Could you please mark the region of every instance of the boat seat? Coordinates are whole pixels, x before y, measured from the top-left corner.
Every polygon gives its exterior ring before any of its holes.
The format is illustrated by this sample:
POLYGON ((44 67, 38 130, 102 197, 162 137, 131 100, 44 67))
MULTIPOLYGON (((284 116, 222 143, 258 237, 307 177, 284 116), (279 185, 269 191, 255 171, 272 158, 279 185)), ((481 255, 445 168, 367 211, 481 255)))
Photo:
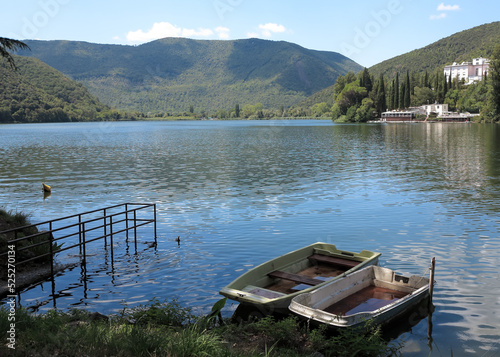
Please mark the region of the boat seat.
POLYGON ((347 268, 352 268, 356 266, 362 262, 352 260, 334 257, 318 254, 314 254, 308 257, 308 259, 312 261, 315 261, 339 266, 347 268))
POLYGON ((274 278, 278 278, 292 281, 296 283, 301 283, 313 286, 325 282, 322 280, 316 279, 291 273, 284 272, 282 271, 277 270, 268 274, 268 276, 274 278))
POLYGON ((282 296, 285 296, 286 294, 280 292, 274 291, 264 288, 251 285, 248 285, 242 289, 242 291, 261 296, 266 298, 273 299, 278 298, 282 296))

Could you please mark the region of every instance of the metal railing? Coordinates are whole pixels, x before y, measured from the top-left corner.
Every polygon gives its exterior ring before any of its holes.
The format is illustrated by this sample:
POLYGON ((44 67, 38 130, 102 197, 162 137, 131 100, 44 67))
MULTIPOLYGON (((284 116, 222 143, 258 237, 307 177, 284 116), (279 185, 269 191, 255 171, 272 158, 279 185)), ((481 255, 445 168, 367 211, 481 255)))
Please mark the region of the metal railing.
POLYGON ((54 255, 78 247, 84 268, 86 266, 87 252, 87 245, 92 242, 104 239, 104 247, 108 247, 108 237, 112 257, 113 255, 113 239, 116 234, 125 233, 127 243, 129 239, 129 231, 133 230, 135 249, 137 253, 137 228, 152 223, 154 224, 154 244, 157 244, 156 223, 156 204, 126 203, 117 205, 64 217, 57 219, 15 228, 0 232, 0 235, 14 236, 6 241, 8 249, 1 249, 0 260, 6 260, 13 254, 16 258, 15 266, 23 265, 30 262, 50 260, 51 270, 51 275, 54 276, 54 255), (153 208, 152 218, 146 218, 142 216, 153 208), (79 221, 69 224, 68 220, 79 221), (76 237, 79 239, 76 244, 76 237), (69 245, 64 246, 67 242, 69 245))

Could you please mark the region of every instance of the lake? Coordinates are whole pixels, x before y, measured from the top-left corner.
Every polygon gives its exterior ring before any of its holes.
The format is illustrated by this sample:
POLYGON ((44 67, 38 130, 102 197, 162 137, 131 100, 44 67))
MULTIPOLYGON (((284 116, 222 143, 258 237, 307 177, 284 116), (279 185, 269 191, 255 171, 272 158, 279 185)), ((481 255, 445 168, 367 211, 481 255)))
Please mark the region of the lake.
MULTIPOLYGON (((147 245, 154 239, 152 227, 141 227, 138 254, 117 239, 113 269, 109 265, 109 252, 96 248, 89 260, 87 280, 83 282, 79 266, 69 269, 55 278, 55 299, 49 281, 21 293, 21 306, 35 306, 42 312, 54 307, 61 308, 80 307, 108 314, 157 298, 161 300, 177 298, 180 303, 205 314, 220 297, 218 291, 246 270, 274 257, 317 241, 332 243, 341 249, 355 251, 366 249, 383 253, 379 264, 403 274, 426 274, 432 257, 436 257, 436 272, 432 340, 428 339, 427 317, 397 339, 404 342, 404 356, 492 356, 500 354, 500 126, 471 124, 382 124, 342 125, 326 120, 263 121, 115 122, 9 125, 0 125, 0 208, 29 213, 34 223, 126 202, 156 203, 158 212, 158 244, 155 250, 147 245), (52 186, 52 194, 44 199, 41 189, 42 181, 52 186)), ((228 303, 223 313, 228 317, 237 305, 228 303)), ((77 258, 63 255, 58 258, 63 263, 77 258)))

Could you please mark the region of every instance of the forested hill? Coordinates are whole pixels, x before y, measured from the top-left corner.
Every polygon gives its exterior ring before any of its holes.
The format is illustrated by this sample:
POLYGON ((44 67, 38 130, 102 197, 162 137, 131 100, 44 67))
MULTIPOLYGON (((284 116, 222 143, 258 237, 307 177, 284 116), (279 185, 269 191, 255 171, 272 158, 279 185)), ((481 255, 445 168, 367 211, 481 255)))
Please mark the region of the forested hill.
POLYGON ((110 109, 90 94, 84 86, 68 78, 58 71, 37 59, 15 56, 15 60, 19 70, 15 71, 4 61, 0 61, 0 123, 19 122, 51 122, 93 120, 110 116, 110 109))
POLYGON ((349 71, 357 72, 362 69, 358 64, 338 53, 309 50, 292 43, 253 39, 226 41, 193 40, 180 38, 167 38, 136 46, 107 45, 67 41, 25 41, 32 49, 18 54, 36 57, 84 85, 104 103, 113 107, 144 112, 176 112, 187 111, 192 105, 197 112, 202 111, 212 112, 221 109, 234 108, 235 104, 243 105, 260 103, 269 108, 287 107, 334 83, 339 75, 344 75, 349 71))
POLYGON ((460 63, 466 61, 470 61, 474 58, 482 57, 486 58, 490 57, 496 44, 500 44, 500 22, 493 22, 460 32, 440 40, 427 46, 393 58, 380 63, 369 68, 371 74, 377 77, 382 74, 391 80, 395 76, 396 72, 402 73, 406 73, 407 69, 410 73, 424 73, 426 70, 431 73, 438 69, 442 70, 445 65, 455 62, 460 63))

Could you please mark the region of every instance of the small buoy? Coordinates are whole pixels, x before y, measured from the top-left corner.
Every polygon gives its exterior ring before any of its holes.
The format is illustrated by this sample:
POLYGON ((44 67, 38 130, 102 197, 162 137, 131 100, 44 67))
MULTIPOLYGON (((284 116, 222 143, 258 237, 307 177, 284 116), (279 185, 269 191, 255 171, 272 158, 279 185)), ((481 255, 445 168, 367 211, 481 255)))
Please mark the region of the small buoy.
POLYGON ((50 186, 45 184, 46 183, 42 183, 42 187, 44 192, 51 192, 51 188, 50 186))

